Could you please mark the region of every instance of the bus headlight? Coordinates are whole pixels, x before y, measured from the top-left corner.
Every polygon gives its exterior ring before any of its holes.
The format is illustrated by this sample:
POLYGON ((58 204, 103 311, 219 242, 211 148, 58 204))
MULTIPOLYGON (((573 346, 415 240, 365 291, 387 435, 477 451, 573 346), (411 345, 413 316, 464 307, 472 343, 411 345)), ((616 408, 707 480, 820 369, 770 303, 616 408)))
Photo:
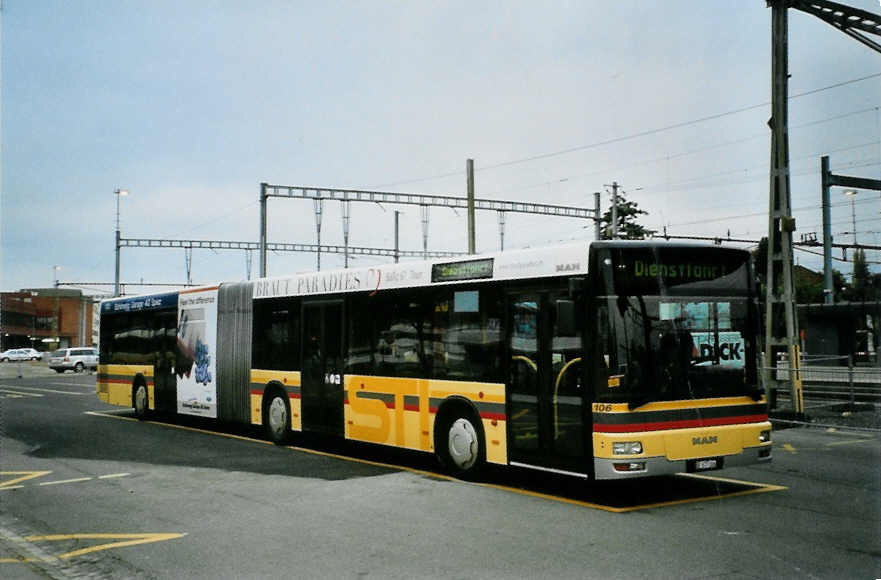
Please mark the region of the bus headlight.
POLYGON ((643 453, 643 448, 641 442, 637 441, 629 441, 627 442, 613 442, 613 454, 618 455, 637 455, 643 453))
POLYGON ((770 442, 771 440, 771 430, 764 430, 760 432, 759 437, 759 442, 762 443, 770 442))

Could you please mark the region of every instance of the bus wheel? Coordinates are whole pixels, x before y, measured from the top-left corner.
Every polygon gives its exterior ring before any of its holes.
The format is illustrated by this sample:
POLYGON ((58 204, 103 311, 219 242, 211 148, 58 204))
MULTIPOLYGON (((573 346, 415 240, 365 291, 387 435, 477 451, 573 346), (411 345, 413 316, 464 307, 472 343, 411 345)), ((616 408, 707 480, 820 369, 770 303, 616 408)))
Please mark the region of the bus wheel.
POLYGON ((139 419, 145 419, 149 411, 148 396, 148 392, 146 386, 143 384, 138 384, 135 388, 133 398, 133 405, 135 416, 139 419))
POLYGON ((276 444, 282 445, 288 442, 290 435, 290 413, 287 399, 280 393, 276 392, 271 394, 264 408, 264 422, 269 438, 276 444))
POLYGON ((456 412, 449 415, 446 421, 440 422, 440 430, 436 432, 436 451, 442 464, 458 477, 472 477, 479 472, 485 460, 484 440, 481 425, 473 417, 471 413, 456 412))

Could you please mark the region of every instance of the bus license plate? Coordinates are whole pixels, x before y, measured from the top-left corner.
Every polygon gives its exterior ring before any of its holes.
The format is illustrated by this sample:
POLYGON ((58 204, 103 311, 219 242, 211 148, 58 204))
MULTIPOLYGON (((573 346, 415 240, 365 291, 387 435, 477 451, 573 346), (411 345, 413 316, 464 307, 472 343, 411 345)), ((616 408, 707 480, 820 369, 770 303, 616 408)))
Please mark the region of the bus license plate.
POLYGON ((717 457, 715 458, 692 459, 689 471, 695 471, 693 472, 714 470, 722 468, 722 459, 717 457))

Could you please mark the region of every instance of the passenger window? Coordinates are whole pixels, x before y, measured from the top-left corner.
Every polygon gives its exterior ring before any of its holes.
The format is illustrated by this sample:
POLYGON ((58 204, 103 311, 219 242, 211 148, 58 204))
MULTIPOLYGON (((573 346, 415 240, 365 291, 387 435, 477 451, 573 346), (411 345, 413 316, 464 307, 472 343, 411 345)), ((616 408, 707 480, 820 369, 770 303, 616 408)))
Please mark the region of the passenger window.
POLYGON ((477 290, 443 290, 434 304, 433 353, 435 377, 495 382, 502 382, 501 369, 501 318, 503 310, 498 292, 490 287, 477 290))
POLYGON ((523 297, 511 304, 511 344, 510 383, 514 392, 535 395, 538 391, 538 301, 537 297, 523 297))
POLYGON ((418 377, 426 378, 431 376, 432 361, 429 344, 433 335, 430 307, 425 305, 411 292, 389 293, 377 299, 372 310, 377 329, 375 355, 378 374, 385 376, 418 377))

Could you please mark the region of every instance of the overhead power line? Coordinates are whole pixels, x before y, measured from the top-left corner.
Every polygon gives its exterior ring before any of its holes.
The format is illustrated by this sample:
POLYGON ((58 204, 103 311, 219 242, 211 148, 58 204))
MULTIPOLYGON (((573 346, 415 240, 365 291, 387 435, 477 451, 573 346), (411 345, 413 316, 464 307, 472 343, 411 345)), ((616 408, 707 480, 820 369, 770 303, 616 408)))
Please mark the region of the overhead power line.
MULTIPOLYGON (((554 157, 648 136, 701 123, 769 106, 771 101, 765 102, 694 119, 609 139, 550 152, 520 158, 483 166, 474 170, 478 171, 490 170, 554 157)), ((881 72, 879 72, 806 91, 789 95, 789 100, 811 95, 871 79, 881 77, 881 72)), ((404 180, 381 185, 376 187, 388 187, 451 177, 460 176, 462 171, 453 171, 427 177, 404 180)))
MULTIPOLYGON (((768 133, 764 132, 733 140, 652 158, 616 166, 544 181, 488 193, 488 195, 495 196, 542 187, 546 187, 557 183, 605 174, 623 171, 631 168, 666 162, 677 159, 748 142, 755 139, 766 138, 768 133)), ((790 127, 790 131, 809 127, 863 114, 879 111, 879 106, 861 109, 796 125, 790 127)), ((865 144, 846 149, 865 147, 869 144, 865 144)), ((877 140, 870 144, 878 144, 877 140)), ((650 185, 643 188, 648 189, 650 185)), ((828 151, 827 154, 835 151, 828 151)))

